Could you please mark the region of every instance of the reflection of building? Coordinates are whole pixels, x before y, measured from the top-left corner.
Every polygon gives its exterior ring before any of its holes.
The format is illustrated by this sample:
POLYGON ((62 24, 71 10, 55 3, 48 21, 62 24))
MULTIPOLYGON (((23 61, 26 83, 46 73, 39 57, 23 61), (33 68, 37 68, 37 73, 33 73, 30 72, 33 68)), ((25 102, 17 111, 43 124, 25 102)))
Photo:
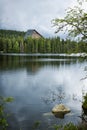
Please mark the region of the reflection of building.
POLYGON ((37 62, 30 62, 26 65, 29 66, 27 68, 27 72, 30 73, 34 74, 35 73, 41 68, 41 65, 37 62))
POLYGON ((25 37, 25 39, 29 37, 34 38, 43 38, 43 36, 35 30, 33 29, 29 30, 26 32, 24 39, 25 37))

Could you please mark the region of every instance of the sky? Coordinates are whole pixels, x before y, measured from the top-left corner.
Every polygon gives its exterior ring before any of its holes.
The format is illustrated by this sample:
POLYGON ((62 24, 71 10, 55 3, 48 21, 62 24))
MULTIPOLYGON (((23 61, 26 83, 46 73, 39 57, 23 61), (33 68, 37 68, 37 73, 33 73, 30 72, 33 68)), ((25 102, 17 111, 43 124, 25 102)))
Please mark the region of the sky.
POLYGON ((59 18, 64 17, 65 13, 65 9, 66 9, 75 5, 76 4, 76 0, 0 0, 0 28, 3 29, 7 29, 23 31, 27 31, 29 29, 34 29, 36 30, 45 37, 53 37, 57 36, 64 37, 64 34, 62 33, 58 34, 60 35, 53 33, 55 32, 55 28, 52 27, 53 25, 51 21, 55 18, 59 18))

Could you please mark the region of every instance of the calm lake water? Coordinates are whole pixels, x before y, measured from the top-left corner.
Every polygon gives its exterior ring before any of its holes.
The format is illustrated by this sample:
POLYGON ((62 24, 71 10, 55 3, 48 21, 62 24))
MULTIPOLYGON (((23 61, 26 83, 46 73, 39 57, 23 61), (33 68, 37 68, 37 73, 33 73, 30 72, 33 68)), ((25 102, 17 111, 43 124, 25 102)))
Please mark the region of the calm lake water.
POLYGON ((49 130, 53 129, 51 125, 58 124, 65 124, 69 122, 72 122, 76 124, 80 122, 81 122, 81 118, 78 116, 81 116, 82 110, 81 104, 82 98, 82 92, 86 90, 87 80, 80 80, 85 76, 86 72, 85 71, 85 67, 87 64, 87 60, 85 59, 74 57, 75 58, 67 57, 67 58, 62 56, 60 57, 56 55, 55 56, 49 55, 41 55, 43 56, 37 55, 18 55, 14 54, 12 55, 0 55, 0 95, 7 97, 7 96, 11 96, 15 99, 11 104, 7 105, 7 112, 11 114, 8 118, 9 126, 8 130, 21 130, 32 130, 35 122, 40 120, 40 125, 39 129, 42 130, 49 130), (64 119, 57 118, 52 114, 51 113, 52 108, 57 104, 61 103, 61 102, 71 109, 71 112, 65 115, 64 119))

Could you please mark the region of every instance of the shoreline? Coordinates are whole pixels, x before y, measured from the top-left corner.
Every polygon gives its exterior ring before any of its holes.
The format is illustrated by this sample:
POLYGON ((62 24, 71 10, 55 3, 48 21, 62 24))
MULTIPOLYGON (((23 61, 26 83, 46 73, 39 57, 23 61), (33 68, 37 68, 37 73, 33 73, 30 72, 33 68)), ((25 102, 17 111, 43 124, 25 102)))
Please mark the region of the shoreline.
POLYGON ((66 57, 87 57, 87 53, 73 53, 69 54, 63 53, 6 53, 0 52, 0 55, 15 56, 58 56, 63 57, 61 56, 66 57))

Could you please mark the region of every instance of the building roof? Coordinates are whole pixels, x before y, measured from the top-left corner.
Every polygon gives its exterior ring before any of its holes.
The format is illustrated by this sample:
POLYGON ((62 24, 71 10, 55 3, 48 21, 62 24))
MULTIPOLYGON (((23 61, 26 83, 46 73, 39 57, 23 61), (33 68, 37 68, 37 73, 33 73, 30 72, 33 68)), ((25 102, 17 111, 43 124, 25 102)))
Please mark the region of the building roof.
POLYGON ((28 35, 32 35, 34 30, 32 29, 33 30, 28 30, 27 33, 28 35))
POLYGON ((25 39, 29 36, 33 37, 32 36, 35 31, 39 36, 43 38, 43 36, 34 29, 29 29, 26 33, 24 39, 25 37, 25 39))

